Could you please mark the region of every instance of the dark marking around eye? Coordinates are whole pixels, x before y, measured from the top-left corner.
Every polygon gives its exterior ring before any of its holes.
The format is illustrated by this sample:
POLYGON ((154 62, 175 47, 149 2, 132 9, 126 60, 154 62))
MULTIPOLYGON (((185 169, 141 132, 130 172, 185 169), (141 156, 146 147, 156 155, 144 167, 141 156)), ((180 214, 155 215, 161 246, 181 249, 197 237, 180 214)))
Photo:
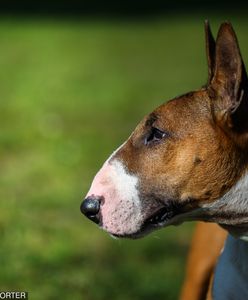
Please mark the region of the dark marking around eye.
POLYGON ((153 125, 153 124, 158 118, 156 114, 152 113, 151 113, 145 123, 145 126, 149 126, 149 127, 153 125))
POLYGON ((149 145, 155 143, 157 143, 163 139, 168 137, 171 135, 168 132, 160 130, 160 129, 153 127, 152 126, 149 133, 145 139, 145 145, 149 145))

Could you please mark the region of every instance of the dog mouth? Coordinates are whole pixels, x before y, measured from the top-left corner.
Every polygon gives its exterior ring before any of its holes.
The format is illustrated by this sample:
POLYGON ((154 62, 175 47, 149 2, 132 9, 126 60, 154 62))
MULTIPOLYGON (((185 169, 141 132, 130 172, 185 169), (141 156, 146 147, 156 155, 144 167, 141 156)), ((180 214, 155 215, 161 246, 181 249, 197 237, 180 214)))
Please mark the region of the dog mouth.
POLYGON ((163 206, 163 207, 159 209, 145 220, 142 225, 140 229, 136 232, 131 234, 125 234, 121 235, 117 234, 111 234, 112 236, 122 238, 128 238, 135 239, 143 237, 149 233, 157 229, 173 224, 177 224, 179 222, 175 219, 180 219, 176 217, 178 217, 183 213, 182 209, 178 206, 172 203, 170 203, 170 205, 163 206))
POLYGON ((158 226, 162 223, 164 223, 168 221, 174 217, 178 212, 174 209, 172 208, 164 207, 160 209, 150 217, 144 221, 143 227, 150 226, 158 226))

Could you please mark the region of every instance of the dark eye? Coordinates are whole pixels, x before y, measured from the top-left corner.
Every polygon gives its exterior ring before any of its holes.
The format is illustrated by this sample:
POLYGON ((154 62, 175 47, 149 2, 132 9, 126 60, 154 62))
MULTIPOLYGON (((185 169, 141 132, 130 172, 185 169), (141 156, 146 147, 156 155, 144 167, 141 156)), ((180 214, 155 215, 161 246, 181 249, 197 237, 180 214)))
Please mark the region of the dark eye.
POLYGON ((168 136, 168 133, 160 130, 160 129, 153 127, 152 127, 150 132, 146 138, 145 140, 145 144, 147 145, 154 142, 157 142, 164 138, 168 136))

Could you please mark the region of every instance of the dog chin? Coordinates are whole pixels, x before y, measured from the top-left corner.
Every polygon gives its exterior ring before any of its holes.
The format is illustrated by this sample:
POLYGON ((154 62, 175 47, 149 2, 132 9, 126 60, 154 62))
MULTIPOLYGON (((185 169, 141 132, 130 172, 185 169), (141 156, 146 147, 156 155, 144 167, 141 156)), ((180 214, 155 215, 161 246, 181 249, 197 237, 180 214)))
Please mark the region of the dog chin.
POLYGON ((149 231, 148 230, 142 231, 144 230, 140 230, 134 233, 118 234, 113 233, 109 233, 111 237, 116 238, 114 239, 118 238, 133 239, 139 239, 144 237, 150 233, 156 229, 154 229, 149 231))
POLYGON ((120 234, 120 233, 111 232, 107 231, 113 238, 118 238, 137 239, 142 238, 155 231, 164 227, 171 225, 178 225, 179 223, 176 224, 176 222, 173 224, 172 220, 168 221, 161 222, 156 224, 152 224, 148 222, 147 223, 147 219, 142 226, 141 225, 140 229, 135 232, 129 233, 131 232, 124 232, 120 234))
POLYGON ((156 225, 142 226, 138 231, 131 233, 125 233, 119 234, 111 232, 107 232, 114 238, 119 238, 134 239, 138 239, 142 238, 146 236, 154 231, 158 230, 159 229, 167 226, 171 224, 158 224, 156 225))

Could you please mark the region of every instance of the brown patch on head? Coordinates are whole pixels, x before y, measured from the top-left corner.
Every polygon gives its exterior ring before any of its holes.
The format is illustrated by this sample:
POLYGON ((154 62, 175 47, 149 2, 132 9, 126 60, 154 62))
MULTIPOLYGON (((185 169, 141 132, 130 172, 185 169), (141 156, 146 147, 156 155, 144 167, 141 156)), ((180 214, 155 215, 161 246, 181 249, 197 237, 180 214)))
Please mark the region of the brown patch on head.
POLYGON ((248 140, 248 84, 247 77, 235 34, 229 23, 223 23, 220 27, 216 43, 213 38, 208 22, 205 27, 209 76, 206 88, 186 94, 158 107, 154 112, 146 117, 137 127, 125 146, 121 149, 117 155, 126 165, 128 170, 140 178, 140 189, 144 199, 150 195, 155 195, 163 201, 170 199, 181 203, 190 199, 196 199, 195 203, 212 202, 219 198, 235 184, 247 166, 248 140))
POLYGON ((145 200, 152 196, 156 197, 165 202, 171 200, 181 203, 186 203, 188 199, 195 199, 194 206, 207 201, 214 201, 225 193, 237 180, 241 175, 240 171, 243 159, 239 149, 223 130, 216 125, 212 114, 211 101, 205 89, 199 91, 187 94, 162 105, 141 121, 124 147, 117 153, 116 157, 122 160, 130 173, 137 175, 140 180, 140 193, 145 200), (158 140, 151 141, 147 144, 147 139, 155 128, 166 133, 165 137, 158 140))

